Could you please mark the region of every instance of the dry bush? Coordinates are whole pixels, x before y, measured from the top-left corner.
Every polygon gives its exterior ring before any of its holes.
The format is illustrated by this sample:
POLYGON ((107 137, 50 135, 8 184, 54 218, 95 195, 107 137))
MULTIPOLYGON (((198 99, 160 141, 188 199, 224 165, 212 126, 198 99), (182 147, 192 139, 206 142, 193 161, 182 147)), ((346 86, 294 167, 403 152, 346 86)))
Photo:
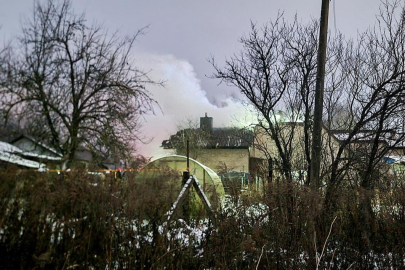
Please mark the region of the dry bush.
POLYGON ((168 197, 167 189, 173 184, 171 176, 159 177, 147 182, 137 181, 132 176, 119 182, 109 177, 103 180, 81 172, 60 175, 54 174, 43 174, 32 172, 22 172, 18 174, 7 172, 1 172, 1 215, 0 226, 2 230, 0 260, 5 268, 27 268, 32 267, 65 268, 77 265, 85 267, 131 267, 139 263, 151 263, 158 255, 159 236, 158 227, 162 223, 173 199, 168 197))
POLYGON ((60 175, 29 172, 12 173, 1 171, 0 180, 0 263, 4 269, 29 268, 58 269, 82 267, 86 268, 131 269, 201 269, 206 268, 227 269, 231 268, 292 269, 313 268, 316 264, 315 255, 319 258, 319 267, 335 269, 352 267, 357 268, 403 268, 405 237, 404 219, 405 205, 405 185, 397 179, 390 184, 396 188, 374 191, 372 234, 367 244, 362 236, 361 210, 362 191, 357 189, 343 189, 335 195, 333 212, 324 213, 323 198, 297 183, 285 182, 274 182, 266 184, 264 191, 256 194, 244 192, 234 197, 228 196, 226 202, 213 220, 204 214, 192 215, 186 223, 181 215, 181 204, 168 225, 166 214, 177 196, 179 182, 178 175, 166 172, 147 179, 139 179, 132 175, 128 175, 118 182, 108 176, 103 180, 81 172, 60 175))

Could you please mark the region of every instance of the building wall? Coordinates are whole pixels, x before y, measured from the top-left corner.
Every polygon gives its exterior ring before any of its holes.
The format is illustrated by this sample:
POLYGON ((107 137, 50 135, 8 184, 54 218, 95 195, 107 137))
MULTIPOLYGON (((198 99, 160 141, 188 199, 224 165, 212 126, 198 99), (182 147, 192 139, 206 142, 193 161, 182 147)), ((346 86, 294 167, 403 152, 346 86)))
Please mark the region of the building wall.
MULTIPOLYGON (((291 146, 291 155, 290 157, 293 175, 298 174, 306 173, 307 167, 307 161, 305 151, 304 128, 302 124, 290 124, 284 125, 280 124, 280 128, 279 135, 282 142, 291 146)), ((254 158, 261 159, 265 162, 263 164, 264 170, 268 169, 267 159, 271 158, 275 161, 279 161, 275 163, 281 164, 281 159, 277 148, 274 141, 270 137, 261 127, 256 127, 255 132, 255 140, 252 148, 251 155, 254 158)), ((321 166, 323 171, 328 171, 328 165, 332 163, 332 158, 336 155, 340 145, 338 140, 334 136, 329 134, 326 129, 322 129, 322 137, 323 145, 321 154, 322 156, 322 161, 321 166)), ((277 171, 281 168, 273 167, 274 171, 277 171)))
POLYGON ((78 161, 80 161, 90 163, 93 161, 93 157, 92 153, 88 150, 83 148, 78 148, 80 149, 77 149, 74 155, 74 159, 78 161))
POLYGON ((405 156, 405 149, 403 148, 394 148, 396 149, 391 149, 388 153, 388 155, 395 156, 405 156))
POLYGON ((249 172, 249 149, 200 149, 196 155, 196 160, 197 160, 212 169, 218 173, 223 168, 225 163, 228 171, 249 172))

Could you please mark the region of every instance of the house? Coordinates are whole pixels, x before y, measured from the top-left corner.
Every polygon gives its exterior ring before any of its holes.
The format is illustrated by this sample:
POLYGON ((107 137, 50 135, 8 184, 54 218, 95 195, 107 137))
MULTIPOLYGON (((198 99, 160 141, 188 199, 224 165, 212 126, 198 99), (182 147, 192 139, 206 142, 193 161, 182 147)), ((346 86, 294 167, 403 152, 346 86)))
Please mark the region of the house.
POLYGON ((56 150, 33 138, 33 137, 26 135, 21 135, 16 138, 10 142, 13 145, 21 149, 26 152, 29 152, 35 154, 39 156, 48 157, 61 157, 62 155, 56 150))
MULTIPOLYGON (((377 148, 384 150, 383 155, 394 158, 403 159, 405 156, 405 133, 398 133, 392 130, 381 131, 378 142, 379 147, 377 148)), ((375 141, 376 134, 376 130, 360 130, 351 140, 350 151, 355 151, 361 153, 366 153, 375 141)), ((351 131, 345 130, 331 130, 331 133, 341 142, 347 139, 351 131)))
POLYGON ((93 163, 94 159, 93 154, 89 149, 81 145, 80 145, 75 152, 73 164, 71 164, 71 166, 77 169, 89 169, 89 165, 93 163))
POLYGON ((8 143, 4 142, 0 142, 0 166, 3 168, 8 168, 10 164, 11 165, 16 166, 22 168, 37 169, 41 170, 46 168, 45 164, 37 161, 26 158, 25 157, 30 155, 17 147, 8 143))
MULTIPOLYGON (((281 175, 283 165, 279 150, 280 146, 290 162, 292 178, 302 182, 306 182, 309 165, 307 161, 310 157, 311 151, 310 139, 312 135, 310 131, 306 133, 303 121, 298 120, 292 121, 281 114, 275 117, 277 138, 279 138, 278 147, 267 128, 258 125, 251 131, 233 128, 213 128, 213 117, 200 117, 200 127, 196 129, 184 129, 179 131, 168 140, 162 141, 162 146, 166 149, 175 149, 177 154, 186 155, 186 141, 190 140, 190 156, 209 167, 221 175, 221 172, 235 172, 248 173, 253 176, 263 179, 271 179, 281 175)), ((370 151, 376 132, 372 130, 363 130, 358 132, 344 148, 339 166, 344 166, 349 160, 359 168, 364 164, 364 159, 370 151)), ((323 144, 321 170, 325 174, 330 173, 332 164, 341 146, 349 136, 350 130, 330 130, 323 124, 322 129, 323 144)), ((405 163, 405 134, 394 133, 392 130, 383 133, 378 143, 382 160, 386 163, 405 163)))
POLYGON ((47 169, 59 169, 61 164, 62 156, 58 151, 37 140, 30 136, 26 135, 21 135, 16 138, 9 143, 16 147, 22 150, 22 156, 27 159, 46 164, 47 169))
MULTIPOLYGON (((382 161, 379 164, 380 172, 382 168, 385 175, 397 175, 400 173, 402 177, 405 175, 405 133, 401 132, 397 132, 394 130, 385 130, 380 132, 377 144, 378 145, 376 154, 377 160, 382 161)), ((361 130, 352 138, 352 142, 348 147, 348 154, 355 162, 357 161, 361 166, 369 155, 370 155, 372 146, 375 145, 376 130, 361 130)), ((348 138, 350 132, 346 130, 333 130, 332 133, 342 142, 348 138)))
POLYGON ((200 127, 195 129, 184 129, 179 131, 169 139, 162 142, 163 149, 175 149, 178 155, 186 155, 186 141, 189 140, 190 157, 198 161, 212 169, 218 173, 223 173, 231 171, 245 173, 250 173, 250 153, 253 142, 253 134, 249 130, 228 127, 218 128, 213 128, 213 118, 206 115, 200 118, 200 127))
POLYGON ((16 147, 17 147, 23 151, 23 155, 28 158, 34 160, 41 162, 47 163, 47 165, 55 165, 60 163, 62 156, 58 151, 37 140, 30 136, 26 135, 21 135, 16 138, 9 143, 16 147))
MULTIPOLYGON (((263 127, 257 126, 252 130, 232 128, 213 128, 213 118, 206 115, 200 118, 200 127, 196 129, 184 129, 179 131, 168 140, 162 142, 163 149, 175 149, 177 154, 186 155, 186 140, 190 140, 190 156, 214 170, 220 175, 224 172, 231 174, 235 172, 244 173, 243 177, 246 179, 250 176, 261 179, 271 178, 277 175, 280 170, 280 156, 274 141, 269 134, 263 127)), ((302 121, 289 121, 280 114, 277 118, 279 136, 283 138, 284 147, 289 147, 290 156, 293 173, 297 178, 304 178, 308 168, 306 162, 306 147, 304 139, 304 125, 302 121)), ((331 159, 332 152, 337 150, 339 146, 339 140, 330 133, 324 126, 322 133, 325 140, 325 148, 328 148, 329 153, 324 159, 324 161, 331 159)))
MULTIPOLYGON (((256 126, 254 130, 254 143, 251 152, 251 160, 255 160, 255 165, 259 175, 265 178, 272 179, 280 176, 284 166, 283 159, 280 155, 280 147, 285 158, 289 163, 292 178, 303 183, 307 180, 307 175, 309 167, 308 160, 310 159, 311 149, 310 139, 312 135, 310 130, 306 132, 304 122, 299 120, 291 121, 284 117, 280 117, 274 125, 274 132, 279 141, 277 143, 272 137, 272 133, 268 127, 260 126, 256 126)), ((321 170, 324 172, 328 171, 328 167, 332 162, 332 158, 338 150, 341 142, 323 125, 321 133, 322 135, 322 157, 321 170)), ((342 155, 346 158, 346 152, 342 155)))
MULTIPOLYGON (((30 136, 26 135, 20 135, 9 143, 23 151, 21 155, 27 159, 33 160, 42 163, 46 164, 48 169, 60 169, 62 158, 62 154, 55 149, 49 146, 30 136)), ((72 166, 76 168, 87 169, 89 164, 93 161, 93 156, 90 150, 83 146, 79 146, 75 153, 74 157, 74 161, 72 166)))

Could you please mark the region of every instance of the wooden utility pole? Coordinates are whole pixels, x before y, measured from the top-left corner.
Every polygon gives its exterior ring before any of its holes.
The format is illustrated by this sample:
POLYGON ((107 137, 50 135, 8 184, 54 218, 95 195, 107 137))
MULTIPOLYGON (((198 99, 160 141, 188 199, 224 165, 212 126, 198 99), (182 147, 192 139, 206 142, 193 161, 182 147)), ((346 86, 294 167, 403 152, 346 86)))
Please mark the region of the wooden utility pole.
POLYGON ((322 0, 321 17, 320 23, 319 42, 317 66, 316 91, 315 94, 314 117, 312 140, 312 146, 310 170, 310 184, 313 190, 317 190, 319 188, 320 180, 320 167, 321 161, 322 139, 322 129, 323 121, 322 123, 323 105, 325 70, 327 39, 329 4, 329 0, 322 0))

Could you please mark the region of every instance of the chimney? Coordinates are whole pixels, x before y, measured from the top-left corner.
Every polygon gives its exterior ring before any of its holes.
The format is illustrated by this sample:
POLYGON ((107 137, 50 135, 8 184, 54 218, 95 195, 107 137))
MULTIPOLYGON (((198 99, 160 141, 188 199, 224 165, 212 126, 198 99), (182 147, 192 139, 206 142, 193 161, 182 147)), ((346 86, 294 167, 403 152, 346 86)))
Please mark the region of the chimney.
POLYGON ((208 133, 212 133, 213 129, 213 118, 207 116, 207 113, 205 113, 205 117, 200 117, 200 128, 204 131, 208 133))

